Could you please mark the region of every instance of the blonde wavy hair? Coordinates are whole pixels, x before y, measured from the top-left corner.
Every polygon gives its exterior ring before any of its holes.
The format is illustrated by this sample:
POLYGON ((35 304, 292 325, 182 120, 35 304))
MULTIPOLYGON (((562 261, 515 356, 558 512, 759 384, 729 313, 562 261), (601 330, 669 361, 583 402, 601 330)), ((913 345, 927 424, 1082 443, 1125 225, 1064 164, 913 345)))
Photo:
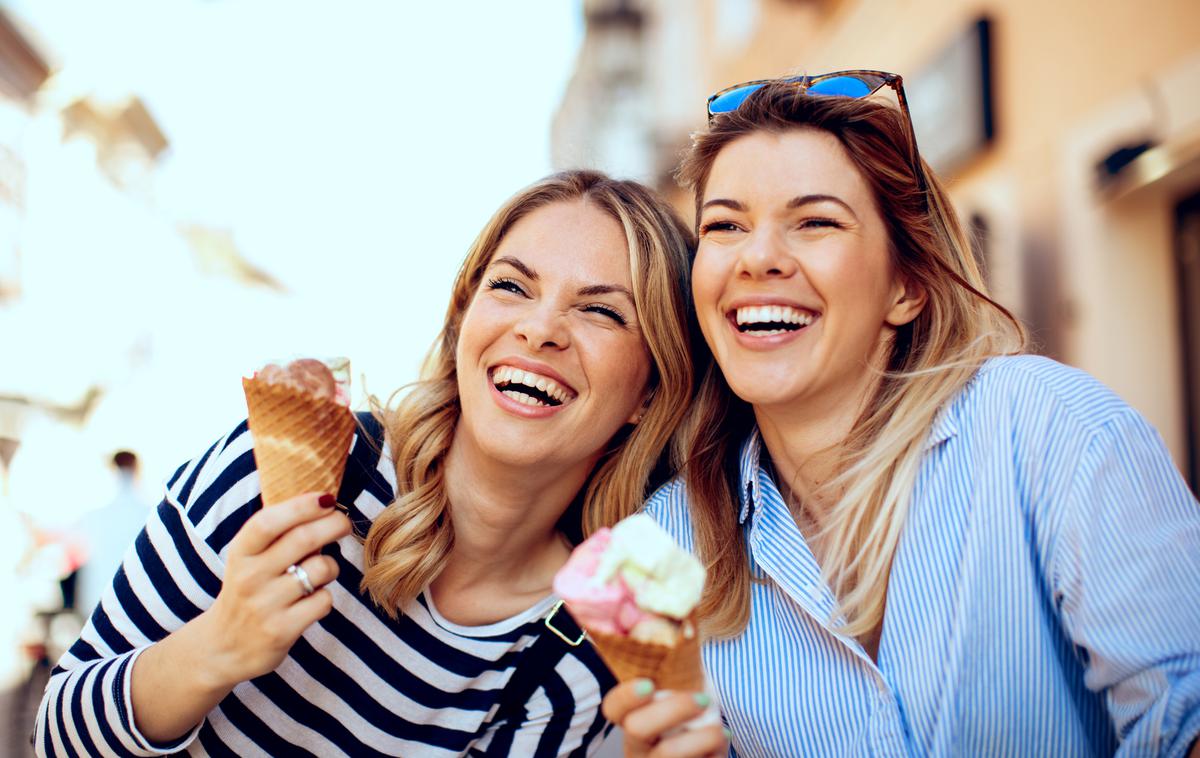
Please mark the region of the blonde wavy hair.
POLYGON ((558 202, 585 200, 615 219, 623 228, 628 249, 635 306, 652 361, 649 400, 640 422, 617 433, 580 495, 559 521, 559 527, 573 542, 634 512, 642 503, 653 478, 661 478, 670 437, 683 417, 694 387, 688 293, 693 234, 669 206, 652 191, 635 182, 615 180, 595 171, 570 171, 549 176, 513 196, 492 216, 470 249, 456 279, 440 335, 426 359, 418 382, 404 389, 390 411, 375 403, 375 415, 381 420, 396 472, 396 499, 374 521, 365 537, 363 588, 381 608, 396 618, 402 605, 423 590, 443 569, 454 541, 445 486, 443 462, 454 435, 460 412, 454 357, 462 319, 498 246, 515 223, 537 209, 558 202))
MULTIPOLYGON (((895 331, 879 386, 837 451, 837 474, 814 494, 833 504, 817 536, 825 547, 822 571, 840 604, 829 624, 844 616, 840 632, 862 638, 877 633, 882 621, 890 571, 929 434, 936 415, 962 389, 987 357, 1022 351, 1026 333, 1016 317, 988 296, 981 272, 945 189, 920 158, 904 116, 897 109, 876 101, 806 95, 790 84, 772 83, 753 93, 737 110, 716 116, 706 130, 697 134, 678 172, 679 180, 695 193, 697 221, 711 167, 725 145, 755 132, 779 133, 799 129, 818 129, 836 137, 867 182, 887 230, 892 264, 901 277, 927 292, 927 302, 916 319, 895 331)), ((700 610, 706 632, 715 636, 738 635, 748 624, 750 575, 745 545, 739 537, 737 460, 740 444, 755 423, 752 407, 732 394, 712 356, 702 368, 698 396, 676 442, 684 464, 698 550, 710 571, 700 610)))

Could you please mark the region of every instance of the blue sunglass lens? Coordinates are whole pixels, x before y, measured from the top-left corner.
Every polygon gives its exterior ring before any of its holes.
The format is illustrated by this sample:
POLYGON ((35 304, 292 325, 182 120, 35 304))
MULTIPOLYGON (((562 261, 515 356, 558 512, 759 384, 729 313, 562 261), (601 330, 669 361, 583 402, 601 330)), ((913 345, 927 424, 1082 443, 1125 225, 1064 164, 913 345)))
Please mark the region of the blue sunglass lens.
POLYGON ((748 96, 762 87, 762 84, 754 84, 727 91, 716 98, 708 105, 710 114, 728 113, 738 109, 748 96))
POLYGON ((859 78, 850 76, 836 76, 811 84, 808 88, 808 93, 824 96, 840 96, 854 98, 862 98, 872 93, 876 88, 859 78))

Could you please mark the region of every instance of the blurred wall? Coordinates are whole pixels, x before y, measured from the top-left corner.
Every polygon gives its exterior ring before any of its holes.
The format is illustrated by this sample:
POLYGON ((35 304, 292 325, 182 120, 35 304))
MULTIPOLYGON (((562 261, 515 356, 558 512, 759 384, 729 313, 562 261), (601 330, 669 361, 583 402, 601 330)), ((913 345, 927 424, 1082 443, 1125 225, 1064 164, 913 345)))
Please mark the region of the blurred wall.
POLYGON ((592 0, 584 4, 589 16, 588 41, 556 124, 555 141, 573 148, 555 156, 562 164, 588 162, 607 168, 603 117, 572 119, 584 102, 595 114, 635 91, 641 141, 655 147, 654 158, 635 173, 671 193, 684 216, 691 219, 691 204, 669 178, 691 131, 703 126, 706 95, 732 83, 787 74, 866 68, 902 73, 929 153, 962 103, 943 81, 958 74, 945 53, 984 17, 989 23, 993 134, 988 142, 944 174, 963 219, 980 231, 993 293, 1028 323, 1038 350, 1091 372, 1133 404, 1159 429, 1184 473, 1199 467, 1200 409, 1189 408, 1188 356, 1183 344, 1187 326, 1200 331, 1196 308, 1181 299, 1177 208, 1200 190, 1200 6, 1186 0, 1138 2, 923 0, 700 0, 691 4, 669 0, 592 0), (616 8, 640 18, 636 46, 641 68, 623 73, 622 91, 597 86, 605 62, 588 57, 612 31, 590 21, 616 8), (1097 164, 1116 153, 1103 175, 1097 164))

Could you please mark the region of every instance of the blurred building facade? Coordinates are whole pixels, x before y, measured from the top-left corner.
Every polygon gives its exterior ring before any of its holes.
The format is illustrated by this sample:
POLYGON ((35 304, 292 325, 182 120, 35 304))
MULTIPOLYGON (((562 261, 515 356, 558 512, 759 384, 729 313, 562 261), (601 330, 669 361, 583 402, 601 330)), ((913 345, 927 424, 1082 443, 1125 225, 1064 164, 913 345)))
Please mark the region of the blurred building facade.
POLYGON ((703 126, 706 95, 732 83, 789 74, 866 68, 903 74, 922 152, 947 181, 963 219, 976 233, 993 292, 1029 325, 1037 350, 1091 372, 1135 406, 1158 428, 1194 489, 1200 484, 1200 94, 1200 6, 1188 0, 1149 0, 1143 3, 1017 0, 987 3, 976 0, 584 0, 588 28, 575 73, 553 127, 555 165, 591 165, 651 182, 672 196, 685 218, 693 217, 691 204, 670 177, 693 131, 703 126))
MULTIPOLYGON (((236 376, 254 366, 232 345, 228 364, 208 360, 182 376, 177 366, 186 365, 187 345, 216 330, 232 331, 231 321, 207 306, 222 302, 233 314, 242 308, 279 311, 286 290, 274 277, 244 259, 229 232, 194 223, 161 206, 156 184, 171 148, 166 132, 141 98, 116 82, 97 81, 86 68, 69 66, 71 50, 57 49, 17 17, 0 10, 0 502, 51 528, 63 527, 104 502, 112 486, 107 464, 115 448, 143 450, 153 488, 192 451, 145 449, 169 437, 171 409, 187 397, 214 395, 212 375, 224 377, 236 414, 241 395, 236 376), (44 492, 44 481, 68 460, 79 492, 44 492)), ((200 445, 215 429, 189 441, 200 445)))

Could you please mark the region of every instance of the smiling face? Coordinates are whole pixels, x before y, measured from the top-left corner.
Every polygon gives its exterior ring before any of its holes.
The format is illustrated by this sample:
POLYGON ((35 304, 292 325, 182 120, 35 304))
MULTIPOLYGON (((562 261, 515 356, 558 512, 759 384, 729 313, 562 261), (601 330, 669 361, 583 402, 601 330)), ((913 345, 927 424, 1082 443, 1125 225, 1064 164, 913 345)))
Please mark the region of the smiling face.
POLYGON ((514 465, 563 466, 592 466, 622 425, 635 421, 644 399, 652 364, 637 321, 626 238, 620 223, 585 200, 559 201, 534 210, 513 225, 494 252, 462 320, 455 357, 461 414, 455 438, 482 454, 514 465))
POLYGON ((867 182, 834 135, 813 129, 795 129, 780 133, 756 132, 732 141, 717 154, 705 187, 699 224, 700 240, 693 270, 693 292, 702 332, 733 392, 762 411, 771 409, 856 415, 876 380, 875 370, 884 368, 885 348, 894 328, 915 318, 924 300, 908 296, 890 261, 888 235, 867 182))

